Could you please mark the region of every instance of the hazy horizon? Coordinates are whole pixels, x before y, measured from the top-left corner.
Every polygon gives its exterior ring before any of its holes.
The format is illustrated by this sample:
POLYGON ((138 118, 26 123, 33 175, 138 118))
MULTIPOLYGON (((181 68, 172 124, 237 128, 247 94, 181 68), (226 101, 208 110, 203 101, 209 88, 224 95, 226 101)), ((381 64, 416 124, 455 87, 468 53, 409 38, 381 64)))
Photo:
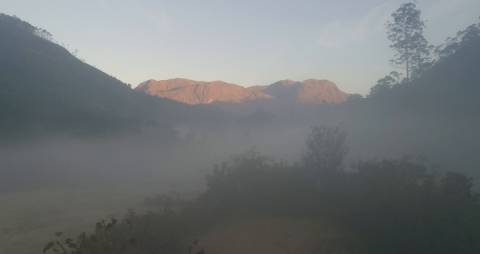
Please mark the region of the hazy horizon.
MULTIPOLYGON (((389 72, 392 68, 388 61, 392 53, 385 37, 385 23, 390 14, 402 1, 311 1, 292 2, 288 1, 245 1, 239 2, 221 1, 172 3, 165 1, 116 2, 107 0, 73 2, 69 1, 20 1, 1 0, 2 12, 15 15, 52 33, 54 39, 72 51, 78 50, 78 57, 121 80, 134 86, 148 79, 164 80, 178 77, 196 80, 221 80, 245 86, 266 85, 282 79, 303 80, 311 78, 331 80, 346 92, 366 94, 377 79, 389 72)), ((426 36, 433 44, 439 44, 460 29, 477 21, 480 2, 473 0, 447 1, 417 0, 427 25, 426 36)))

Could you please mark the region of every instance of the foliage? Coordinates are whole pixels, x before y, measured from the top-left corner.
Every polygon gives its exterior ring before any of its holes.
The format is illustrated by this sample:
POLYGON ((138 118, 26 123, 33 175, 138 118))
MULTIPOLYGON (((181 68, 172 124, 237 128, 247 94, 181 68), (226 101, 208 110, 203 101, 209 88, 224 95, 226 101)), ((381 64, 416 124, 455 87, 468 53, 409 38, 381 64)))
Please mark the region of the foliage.
POLYGON ((255 152, 249 152, 217 166, 207 178, 207 189, 202 195, 190 201, 162 196, 149 199, 148 203, 157 205, 161 208, 144 215, 129 214, 125 219, 98 222, 92 234, 82 234, 75 240, 56 234, 60 238, 47 244, 44 253, 77 254, 117 254, 184 253, 198 243, 197 237, 222 222, 254 216, 277 216, 321 218, 343 226, 355 239, 347 237, 335 244, 339 246, 358 246, 351 249, 351 253, 476 253, 480 250, 480 209, 477 196, 472 190, 472 180, 458 173, 437 174, 423 163, 406 158, 389 160, 372 160, 359 163, 347 171, 342 167, 345 150, 345 135, 339 128, 315 127, 306 142, 309 152, 316 160, 306 156, 302 163, 291 164, 273 161, 255 152), (316 168, 322 173, 311 175, 311 168, 316 168))
POLYGON ((372 87, 370 91, 369 97, 374 97, 383 96, 389 93, 394 86, 400 85, 402 81, 401 78, 401 74, 395 71, 392 71, 392 72, 381 79, 378 80, 375 86, 372 87))
POLYGON ((285 163, 275 162, 255 152, 248 152, 248 153, 216 166, 212 174, 207 176, 207 189, 200 197, 200 206, 210 214, 214 214, 217 219, 228 219, 232 217, 242 217, 254 214, 266 214, 270 215, 275 214, 279 215, 290 214, 299 212, 298 208, 304 206, 300 204, 294 205, 288 202, 295 200, 297 202, 302 203, 310 201, 301 196, 301 193, 305 194, 311 186, 301 184, 305 183, 306 175, 296 170, 298 166, 291 166, 285 163))
POLYGON ((312 169, 320 174, 327 173, 337 172, 342 170, 344 158, 347 151, 346 144, 346 133, 338 127, 332 128, 323 126, 321 127, 314 127, 306 141, 306 148, 303 159, 306 168, 312 169))
POLYGON ((392 15, 392 20, 387 24, 388 32, 388 39, 393 43, 389 46, 397 52, 394 59, 392 59, 392 63, 400 65, 405 63, 405 70, 407 82, 418 76, 418 74, 428 66, 431 60, 430 52, 432 48, 423 35, 424 23, 421 19, 421 11, 417 9, 415 3, 404 3, 392 15))
POLYGON ((464 45, 468 43, 477 41, 480 36, 480 22, 469 26, 461 31, 457 32, 456 36, 447 38, 446 42, 435 49, 436 54, 441 58, 444 58, 452 55, 459 49, 464 45))
MULTIPOLYGON (((480 77, 476 68, 480 63, 480 53, 478 45, 480 45, 480 22, 469 26, 463 30, 458 32, 456 36, 448 39, 443 45, 437 47, 435 51, 436 55, 435 61, 430 60, 430 54, 423 59, 428 62, 428 68, 420 68, 403 80, 399 73, 393 72, 381 79, 373 87, 360 108, 358 103, 352 106, 352 114, 368 114, 387 113, 383 116, 399 119, 399 114, 408 117, 404 121, 408 122, 413 117, 421 116, 431 119, 454 119, 459 123, 473 120, 478 113, 479 101, 474 94, 478 94, 480 77), (363 113, 358 110, 365 110, 363 113)), ((415 4, 404 4, 393 14, 400 23, 390 22, 389 26, 407 25, 406 21, 413 22, 421 25, 422 29, 418 30, 416 36, 421 39, 424 25, 420 18, 420 12, 414 8, 415 4), (414 17, 406 19, 409 14, 414 17)), ((413 57, 405 55, 400 60, 405 60, 415 61, 413 57)), ((396 59, 406 52, 407 48, 402 51, 397 51, 396 59)), ((411 50, 416 45, 412 44, 409 49, 409 54, 416 52, 411 50)), ((380 125, 390 121, 382 117, 380 125)), ((412 63, 409 63, 409 69, 413 68, 412 63)), ((407 38, 405 33, 401 41, 407 38)), ((437 126, 446 125, 440 122, 437 126)), ((394 31, 398 32, 402 30, 398 28, 394 31)), ((392 29, 388 34, 392 37, 392 29)), ((426 123, 433 124, 431 120, 426 123)), ((409 44, 405 40, 404 44, 409 44)), ((392 44, 397 46, 402 44, 392 44)))
POLYGON ((43 249, 43 253, 50 254, 127 254, 172 253, 184 253, 187 236, 187 227, 183 228, 183 222, 179 220, 179 214, 172 211, 160 211, 154 214, 150 213, 140 216, 131 211, 123 220, 119 221, 113 219, 96 223, 94 232, 90 234, 82 233, 75 239, 64 237, 61 231, 55 234, 56 240, 50 241, 43 249))

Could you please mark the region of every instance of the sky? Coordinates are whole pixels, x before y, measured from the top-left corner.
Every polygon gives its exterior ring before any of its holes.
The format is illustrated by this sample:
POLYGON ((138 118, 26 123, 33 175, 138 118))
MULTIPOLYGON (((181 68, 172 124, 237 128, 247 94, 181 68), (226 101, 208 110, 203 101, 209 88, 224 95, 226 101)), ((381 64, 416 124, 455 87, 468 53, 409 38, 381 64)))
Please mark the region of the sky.
MULTIPOLYGON (((16 16, 53 34, 54 39, 71 51, 76 51, 79 58, 113 76, 134 86, 148 79, 162 80, 179 77, 205 81, 222 80, 246 86, 267 85, 282 79, 304 80, 309 78, 328 79, 335 82, 342 90, 353 93, 366 94, 379 78, 397 68, 388 62, 394 52, 389 48, 385 26, 390 14, 405 1, 395 0, 240 0, 173 0, 169 1, 155 0, 47 0, 0 0, 0 12, 16 16)), ((449 36, 453 36, 457 31, 477 22, 480 15, 480 0, 416 0, 427 26, 424 34, 433 45, 441 43, 449 36)))

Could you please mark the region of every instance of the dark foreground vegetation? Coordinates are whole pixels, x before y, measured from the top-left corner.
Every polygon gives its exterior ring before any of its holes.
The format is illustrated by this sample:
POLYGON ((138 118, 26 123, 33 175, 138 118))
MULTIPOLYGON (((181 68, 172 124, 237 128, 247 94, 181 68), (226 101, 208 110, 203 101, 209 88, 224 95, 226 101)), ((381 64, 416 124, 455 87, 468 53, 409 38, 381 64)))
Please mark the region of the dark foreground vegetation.
POLYGON ((395 160, 375 160, 358 163, 348 168, 344 164, 346 149, 344 132, 336 128, 315 127, 307 141, 303 159, 297 163, 291 164, 273 161, 254 152, 250 152, 217 166, 207 178, 207 188, 200 196, 188 201, 171 197, 160 197, 149 199, 149 203, 158 207, 154 211, 140 216, 132 212, 120 220, 113 219, 97 223, 93 232, 89 234, 82 234, 75 239, 65 238, 57 232, 57 239, 47 244, 43 253, 93 254, 150 253, 209 253, 208 249, 199 248, 202 243, 198 239, 214 226, 229 221, 259 217, 316 218, 329 221, 344 229, 344 235, 318 242, 315 253, 480 253, 480 208, 476 194, 472 190, 472 180, 465 176, 455 173, 437 174, 424 163, 407 158, 395 160))

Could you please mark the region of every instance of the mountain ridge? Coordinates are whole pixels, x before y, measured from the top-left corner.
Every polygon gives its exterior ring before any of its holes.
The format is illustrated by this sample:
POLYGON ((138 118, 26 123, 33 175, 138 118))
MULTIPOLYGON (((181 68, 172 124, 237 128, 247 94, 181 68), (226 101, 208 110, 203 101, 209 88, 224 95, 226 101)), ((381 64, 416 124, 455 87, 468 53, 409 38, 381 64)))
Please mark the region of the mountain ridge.
POLYGON ((193 105, 201 104, 224 103, 245 103, 253 101, 276 101, 306 104, 337 104, 345 102, 350 95, 344 91, 340 90, 334 82, 324 79, 307 79, 303 81, 296 81, 287 79, 278 81, 270 85, 245 87, 232 83, 219 80, 213 81, 198 81, 182 78, 175 78, 166 80, 157 80, 151 79, 141 83, 134 89, 138 92, 141 92, 149 95, 172 100, 193 105))

